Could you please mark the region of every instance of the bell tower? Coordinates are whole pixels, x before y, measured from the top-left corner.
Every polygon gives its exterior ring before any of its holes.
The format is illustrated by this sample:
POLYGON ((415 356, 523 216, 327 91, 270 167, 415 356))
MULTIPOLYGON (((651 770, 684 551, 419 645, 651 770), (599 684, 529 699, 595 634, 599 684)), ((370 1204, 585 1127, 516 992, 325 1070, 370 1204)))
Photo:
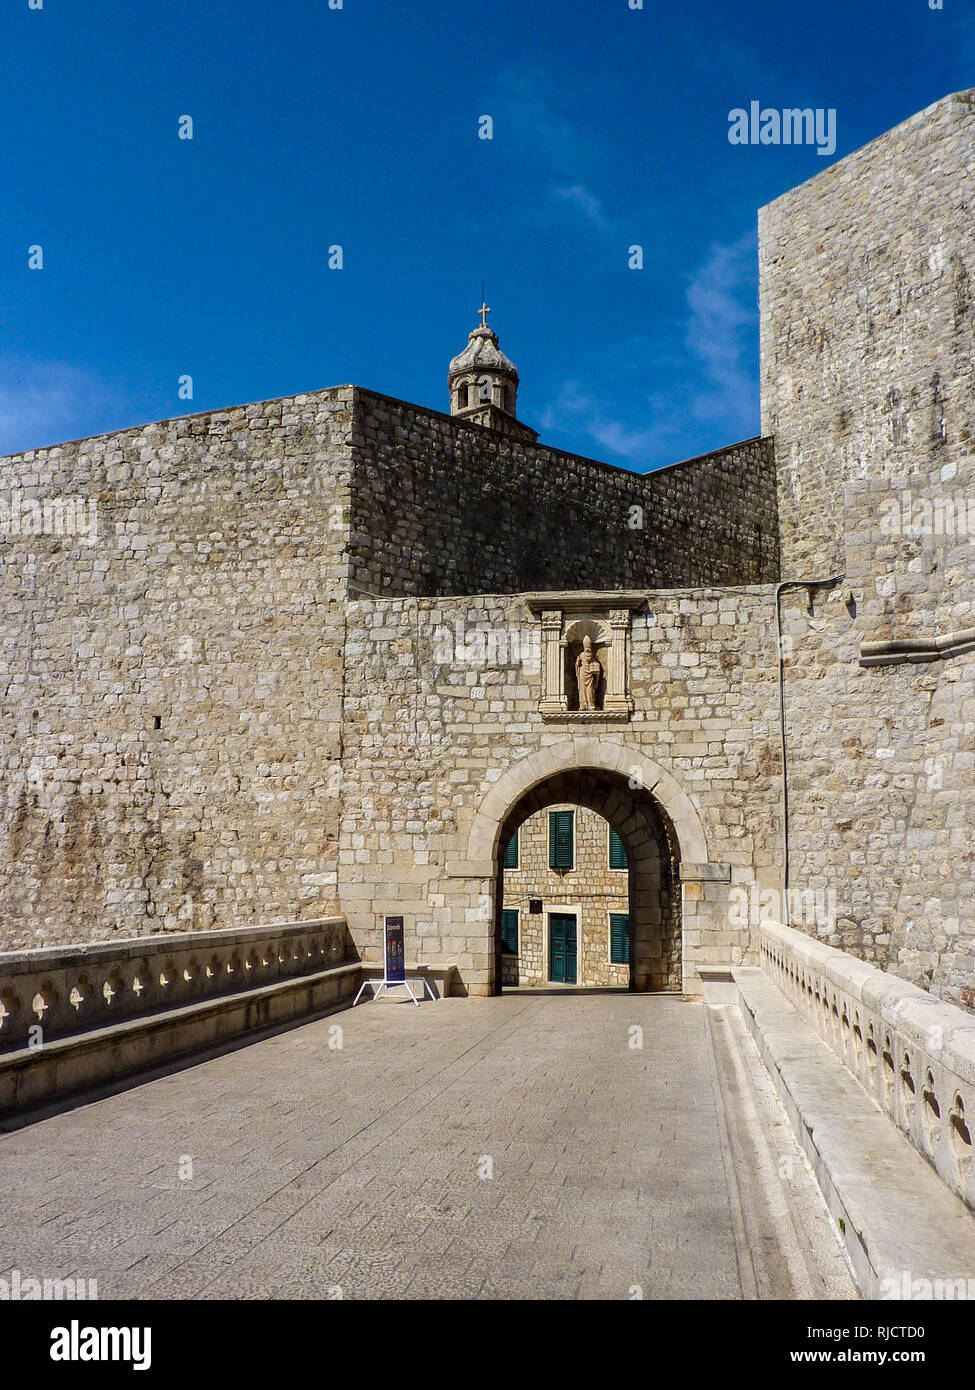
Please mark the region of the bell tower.
POLYGON ((451 416, 516 437, 535 440, 539 434, 517 420, 516 412, 519 377, 516 367, 499 349, 497 336, 487 322, 487 317, 492 311, 481 298, 480 324, 471 331, 466 348, 450 362, 448 378, 451 416))

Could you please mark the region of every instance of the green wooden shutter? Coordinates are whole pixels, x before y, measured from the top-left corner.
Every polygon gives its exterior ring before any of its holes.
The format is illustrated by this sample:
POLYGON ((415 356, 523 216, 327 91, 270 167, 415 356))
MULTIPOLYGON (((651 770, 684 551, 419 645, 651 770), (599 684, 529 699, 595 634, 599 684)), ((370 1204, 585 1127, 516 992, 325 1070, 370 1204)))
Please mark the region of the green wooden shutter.
POLYGON ((609 868, 614 869, 628 869, 628 862, 624 845, 616 831, 610 826, 609 835, 609 868))
POLYGON ((518 955, 518 924, 519 914, 517 910, 502 909, 502 950, 505 954, 518 955))
POLYGON ((630 959, 629 946, 629 915, 612 913, 610 917, 610 959, 613 964, 628 964, 630 959))
POLYGON ((554 869, 570 869, 574 868, 573 855, 573 811, 558 811, 549 813, 549 866, 554 869))
POLYGON ((506 869, 517 869, 518 865, 518 832, 516 831, 512 836, 505 851, 503 864, 506 869))

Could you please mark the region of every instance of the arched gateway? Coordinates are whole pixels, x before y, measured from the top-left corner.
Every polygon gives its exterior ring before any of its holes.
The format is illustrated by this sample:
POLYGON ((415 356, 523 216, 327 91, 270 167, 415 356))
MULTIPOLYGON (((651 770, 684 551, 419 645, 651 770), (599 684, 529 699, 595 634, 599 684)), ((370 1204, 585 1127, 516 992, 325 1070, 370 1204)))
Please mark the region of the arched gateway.
POLYGON ((538 811, 564 802, 590 808, 604 818, 621 838, 629 865, 629 939, 630 987, 636 990, 684 990, 680 866, 706 864, 708 857, 702 821, 689 797, 661 766, 634 748, 608 741, 577 740, 552 745, 517 762, 485 792, 474 815, 467 846, 468 864, 489 867, 491 887, 485 925, 490 968, 489 989, 497 993, 501 986, 501 930, 503 894, 503 851, 515 831, 538 811))

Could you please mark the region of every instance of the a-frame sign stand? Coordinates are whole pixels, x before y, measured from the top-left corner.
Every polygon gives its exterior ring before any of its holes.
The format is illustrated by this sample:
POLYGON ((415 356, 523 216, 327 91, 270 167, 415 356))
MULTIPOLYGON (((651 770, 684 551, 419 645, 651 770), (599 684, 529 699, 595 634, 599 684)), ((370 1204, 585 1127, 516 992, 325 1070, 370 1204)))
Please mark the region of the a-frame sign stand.
MULTIPOLYGON (((404 922, 403 916, 384 916, 384 974, 381 981, 365 980, 361 986, 353 1002, 353 1007, 357 1004, 367 986, 374 986, 374 999, 378 999, 383 990, 398 986, 405 987, 415 1005, 420 1005, 406 977, 405 966, 404 922)), ((437 997, 427 979, 423 977, 423 985, 433 1001, 437 1003, 437 997)))

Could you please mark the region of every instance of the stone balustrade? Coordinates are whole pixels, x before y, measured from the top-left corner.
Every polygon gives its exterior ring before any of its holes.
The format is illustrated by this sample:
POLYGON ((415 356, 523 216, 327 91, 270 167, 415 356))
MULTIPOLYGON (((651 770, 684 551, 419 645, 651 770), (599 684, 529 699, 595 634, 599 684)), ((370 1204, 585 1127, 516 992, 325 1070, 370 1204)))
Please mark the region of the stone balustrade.
POLYGON ((108 1026, 129 1018, 240 993, 280 981, 316 973, 356 958, 344 917, 331 917, 284 925, 159 935, 82 945, 0 953, 0 1054, 28 1045, 108 1026))
POLYGON ((804 934, 779 924, 761 925, 761 967, 913 1145, 930 1162, 947 1186, 975 1211, 975 1171, 968 1118, 975 1115, 975 1018, 913 985, 804 934))

